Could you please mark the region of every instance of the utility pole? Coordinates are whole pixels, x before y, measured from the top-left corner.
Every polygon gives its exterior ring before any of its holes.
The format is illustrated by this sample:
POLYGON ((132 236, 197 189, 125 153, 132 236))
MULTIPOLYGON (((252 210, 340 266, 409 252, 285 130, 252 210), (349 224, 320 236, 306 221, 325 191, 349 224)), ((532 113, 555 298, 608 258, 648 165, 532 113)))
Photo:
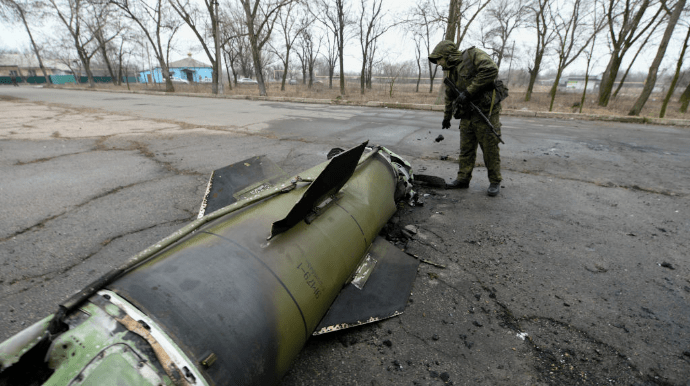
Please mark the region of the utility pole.
POLYGON ((216 64, 215 68, 217 83, 217 91, 219 95, 224 93, 223 83, 221 75, 221 63, 222 57, 220 53, 219 18, 219 14, 218 10, 219 4, 218 0, 214 0, 213 4, 214 6, 214 17, 213 19, 214 23, 213 30, 214 28, 215 51, 216 64))

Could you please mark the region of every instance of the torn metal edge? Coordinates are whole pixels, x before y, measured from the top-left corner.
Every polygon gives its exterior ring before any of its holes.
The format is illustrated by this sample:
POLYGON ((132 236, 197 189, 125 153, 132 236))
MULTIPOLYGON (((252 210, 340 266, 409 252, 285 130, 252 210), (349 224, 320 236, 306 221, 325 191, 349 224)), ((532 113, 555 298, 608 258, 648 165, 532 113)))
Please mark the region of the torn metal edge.
POLYGON ((215 176, 215 171, 212 171, 207 185, 207 188, 204 195, 200 208, 197 218, 198 219, 202 218, 205 214, 205 212, 208 202, 208 197, 210 194, 212 186, 213 180, 214 174, 215 176))
MULTIPOLYGON (((187 356, 184 352, 166 332, 154 321, 138 309, 114 292, 109 290, 99 290, 98 294, 105 297, 107 295, 106 299, 117 307, 133 320, 139 323, 144 322, 151 328, 148 331, 153 339, 159 344, 161 349, 167 354, 171 362, 175 364, 177 369, 181 370, 181 375, 185 377, 186 382, 193 385, 210 386, 191 360, 187 356)), ((160 363, 170 363, 165 360, 160 363)))
POLYGON ((316 336, 337 331, 353 327, 355 327, 376 322, 398 316, 403 314, 403 311, 395 311, 394 313, 388 316, 384 317, 370 317, 369 319, 362 321, 358 321, 355 323, 343 323, 331 326, 324 327, 319 330, 312 333, 312 336, 316 336))

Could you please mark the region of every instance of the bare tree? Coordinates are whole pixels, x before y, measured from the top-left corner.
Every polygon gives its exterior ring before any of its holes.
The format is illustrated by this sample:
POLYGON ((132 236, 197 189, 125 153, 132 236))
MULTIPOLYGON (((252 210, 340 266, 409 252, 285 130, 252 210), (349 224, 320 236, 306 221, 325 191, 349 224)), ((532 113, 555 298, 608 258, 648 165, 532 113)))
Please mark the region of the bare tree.
MULTIPOLYGON (((430 55, 433 48, 436 43, 436 32, 441 25, 441 20, 433 15, 433 10, 438 7, 433 4, 435 0, 422 0, 417 3, 408 11, 408 16, 405 22, 406 30, 412 34, 415 41, 420 40, 425 48, 426 58, 430 55)), ((430 82, 429 94, 433 92, 434 81, 438 68, 438 66, 426 60, 430 82)))
POLYGON ((285 87, 286 77, 288 70, 291 50, 295 42, 302 32, 308 25, 306 20, 299 20, 299 17, 296 3, 289 3, 278 14, 278 22, 283 39, 284 51, 279 49, 273 48, 273 52, 279 57, 283 65, 283 71, 281 85, 281 91, 285 91, 285 87))
POLYGON ((111 0, 113 4, 119 8, 124 16, 132 21, 141 31, 150 44, 153 49, 155 57, 161 69, 162 75, 166 84, 166 92, 174 92, 174 87, 169 72, 168 61, 172 41, 181 26, 181 22, 172 17, 171 11, 168 7, 168 2, 164 0, 111 0))
MULTIPOLYGON (((661 41, 655 57, 650 67, 642 92, 629 112, 628 115, 635 116, 639 115, 650 95, 657 81, 658 70, 671 38, 672 33, 676 26, 687 1, 685 0, 677 0, 672 12, 670 12, 670 17, 665 32, 661 41)), ((662 0, 662 6, 668 11, 668 0, 662 0)))
POLYGON ((300 35, 300 44, 302 49, 303 55, 305 58, 307 66, 307 72, 309 77, 308 88, 312 87, 314 83, 314 71, 316 62, 321 48, 322 36, 316 37, 312 28, 306 27, 300 35))
MULTIPOLYGON (((441 22, 446 24, 445 36, 445 40, 454 41, 458 47, 461 47, 462 43, 470 28, 473 22, 486 7, 490 4, 491 0, 451 0, 449 6, 447 15, 444 10, 435 9, 436 18, 441 22)), ((445 87, 441 83, 435 104, 441 104, 445 99, 445 87)), ((444 76, 447 76, 447 72, 444 72, 444 76)), ((431 3, 435 6, 437 4, 431 3)))
POLYGON ((134 52, 134 48, 130 45, 126 44, 128 39, 126 38, 132 35, 130 34, 124 33, 120 35, 119 43, 119 47, 116 54, 118 68, 117 75, 117 85, 120 85, 124 75, 126 82, 129 90, 129 81, 127 75, 128 58, 131 58, 134 52))
POLYGON ((683 113, 687 113, 688 106, 690 103, 690 84, 688 84, 684 91, 681 95, 679 101, 681 104, 679 111, 683 113))
POLYGON ((314 67, 320 50, 321 36, 317 42, 315 41, 316 37, 313 35, 313 31, 308 26, 301 33, 299 37, 299 49, 296 53, 299 60, 302 73, 302 83, 306 85, 310 88, 312 87, 314 79, 314 67))
POLYGON ((591 70, 591 65, 596 39, 596 34, 592 40, 590 49, 584 52, 587 59, 585 70, 585 78, 583 91, 580 102, 579 109, 579 113, 582 113, 584 105, 586 101, 586 96, 588 87, 590 70, 591 70))
POLYGON ((248 72, 252 72, 252 68, 247 68, 249 63, 251 63, 251 55, 246 55, 250 50, 247 37, 247 29, 244 20, 243 12, 237 9, 231 9, 230 12, 224 13, 222 22, 219 24, 222 26, 221 33, 223 43, 222 48, 226 65, 226 71, 230 90, 233 84, 237 85, 238 65, 243 69, 242 75, 246 77, 248 72), (232 71, 232 78, 230 74, 232 71))
POLYGON ((361 77, 360 78, 361 94, 365 93, 366 80, 367 74, 371 72, 371 65, 374 56, 376 43, 377 39, 398 23, 385 24, 383 20, 386 12, 382 12, 382 6, 383 0, 371 0, 371 9, 367 11, 369 0, 360 0, 361 10, 359 21, 359 36, 362 59, 361 77), (366 70, 369 65, 369 71, 366 70))
POLYGON ((485 16, 485 23, 482 24, 482 28, 488 27, 482 37, 486 42, 484 46, 491 51, 496 59, 496 63, 499 69, 505 56, 508 43, 511 35, 517 29, 523 27, 528 10, 527 6, 523 0, 494 0, 486 11, 485 16))
POLYGON ((680 76, 680 71, 683 64, 684 58, 686 52, 688 47, 688 43, 690 39, 690 24, 688 30, 686 34, 681 52, 677 61, 675 72, 668 90, 666 95, 663 101, 659 116, 660 118, 664 118, 667 106, 675 90, 678 81, 680 76))
POLYGON ((212 94, 222 93, 222 84, 220 76, 220 62, 222 59, 220 52, 221 43, 219 32, 219 22, 220 16, 218 0, 203 0, 203 11, 196 3, 189 0, 170 0, 171 6, 190 28, 197 38, 211 63, 212 69, 212 94), (213 43, 213 47, 208 44, 203 32, 210 31, 213 43))
MULTIPOLYGON (((98 50, 99 45, 94 43, 95 38, 93 34, 89 35, 83 30, 84 18, 89 17, 92 19, 102 19, 107 12, 107 7, 95 6, 83 0, 49 0, 59 19, 67 29, 80 61, 87 75, 90 87, 94 88, 95 84, 92 72, 90 67, 92 58, 98 50)), ((106 43, 115 37, 115 35, 105 39, 106 43)))
POLYGON ((556 37, 556 52, 558 59, 555 79, 550 91, 550 102, 549 111, 553 111, 553 106, 559 83, 564 70, 575 60, 576 60, 603 27, 602 22, 594 23, 591 31, 582 31, 587 18, 595 15, 588 10, 593 9, 591 2, 584 0, 572 0, 568 5, 572 7, 569 13, 565 13, 563 9, 551 9, 550 17, 553 20, 554 30, 556 37))
POLYGON ((395 84, 398 78, 404 74, 405 72, 409 72, 413 67, 412 63, 408 61, 406 62, 390 62, 386 61, 381 63, 380 67, 382 76, 388 80, 389 93, 389 97, 392 98, 395 84))
POLYGON ((267 95, 263 71, 262 52, 263 48, 270 38, 274 25, 282 7, 291 4, 295 0, 239 0, 242 6, 245 14, 245 20, 247 28, 247 35, 250 44, 255 71, 261 96, 267 95))
POLYGON ((51 83, 50 79, 47 74, 40 54, 40 50, 35 41, 29 25, 28 19, 35 15, 36 16, 40 17, 40 12, 45 5, 41 2, 36 1, 18 0, 0 0, 0 7, 6 8, 6 11, 0 10, 0 17, 10 21, 15 20, 20 20, 24 26, 29 37, 31 45, 47 84, 50 85, 51 83))
MULTIPOLYGON (((587 88, 588 90, 589 77, 591 69, 592 59, 594 55, 596 40, 599 34, 594 33, 592 37, 589 50, 584 50, 584 53, 587 59, 585 69, 585 78, 583 92, 581 97, 579 109, 579 113, 582 113, 586 100, 587 88)), ((596 31, 598 26, 600 26, 604 19, 600 17, 597 13, 597 9, 596 0, 593 9, 593 14, 591 20, 591 30, 596 31)))
POLYGON ((225 51, 229 66, 232 71, 234 79, 234 84, 237 85, 237 75, 240 74, 244 77, 254 77, 254 67, 245 18, 244 9, 234 8, 224 14, 224 20, 221 24, 223 27, 222 31, 223 41, 223 50, 225 51))
POLYGON ((103 8, 100 13, 102 17, 86 19, 85 23, 91 34, 94 38, 98 46, 98 50, 102 57, 114 85, 118 85, 117 77, 113 69, 109 56, 108 51, 111 50, 110 43, 112 39, 119 35, 123 28, 124 28, 116 17, 111 17, 112 12, 107 2, 102 3, 96 1, 92 1, 93 7, 103 8), (108 40, 105 36, 111 36, 108 40))
POLYGON ((657 28, 662 24, 663 20, 661 17, 658 21, 654 26, 651 31, 647 34, 645 38, 639 46, 637 51, 630 62, 626 70, 618 83, 615 90, 612 95, 612 98, 616 99, 625 82, 631 69, 635 63, 639 55, 644 49, 651 38, 654 37, 657 28))
POLYGON ((324 58, 325 63, 328 69, 329 89, 333 89, 333 85, 334 69, 338 62, 338 53, 337 34, 331 31, 327 31, 325 35, 326 37, 326 51, 322 54, 324 58))
POLYGON ((349 37, 345 30, 346 26, 350 24, 349 15, 350 11, 346 4, 346 0, 314 0, 311 4, 309 9, 313 16, 318 20, 334 35, 336 44, 339 63, 340 77, 340 94, 345 95, 344 58, 344 52, 345 40, 349 37))
POLYGON ((663 11, 659 6, 657 11, 653 13, 654 0, 609 0, 603 8, 607 19, 611 52, 610 58, 601 80, 598 101, 599 106, 606 107, 609 102, 612 90, 620 67, 625 54, 640 37, 645 35, 663 11), (652 12, 652 16, 644 16, 652 12))
MULTIPOLYGON (((490 4, 492 0, 451 0, 448 13, 446 15, 444 11, 440 11, 436 7, 437 17, 442 22, 446 22, 448 26, 446 30, 446 40, 454 41, 459 48, 464 40, 473 23, 486 7, 490 4)), ((435 6, 436 3, 431 4, 435 6)))
POLYGON ((529 101, 538 75, 547 49, 556 37, 554 25, 554 20, 550 17, 553 0, 535 0, 530 7, 533 17, 531 27, 534 28, 537 36, 534 57, 531 64, 528 69, 530 76, 528 85, 525 97, 525 101, 529 101))
POLYGON ((417 79, 416 83, 415 92, 419 92, 419 88, 421 80, 422 73, 421 62, 422 61, 421 54, 422 39, 422 35, 417 33, 413 33, 412 38, 415 45, 415 58, 417 69, 417 79))

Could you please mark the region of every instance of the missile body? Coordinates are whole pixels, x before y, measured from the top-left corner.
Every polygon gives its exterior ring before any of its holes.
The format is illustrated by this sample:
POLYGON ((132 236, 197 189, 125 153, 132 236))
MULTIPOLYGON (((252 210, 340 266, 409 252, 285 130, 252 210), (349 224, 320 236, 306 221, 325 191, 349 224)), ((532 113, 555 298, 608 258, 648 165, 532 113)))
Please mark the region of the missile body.
POLYGON ((92 385, 125 384, 149 385, 170 384, 193 385, 270 385, 278 383, 308 339, 315 331, 343 289, 370 255, 373 241, 396 209, 395 197, 401 197, 401 184, 409 171, 401 170, 400 159, 385 150, 373 149, 362 157, 364 144, 315 167, 276 187, 293 186, 292 190, 267 197, 209 222, 101 286, 92 288, 88 297, 65 315, 51 315, 0 345, 0 384, 92 385), (338 157, 354 159, 348 167, 333 166, 338 157))

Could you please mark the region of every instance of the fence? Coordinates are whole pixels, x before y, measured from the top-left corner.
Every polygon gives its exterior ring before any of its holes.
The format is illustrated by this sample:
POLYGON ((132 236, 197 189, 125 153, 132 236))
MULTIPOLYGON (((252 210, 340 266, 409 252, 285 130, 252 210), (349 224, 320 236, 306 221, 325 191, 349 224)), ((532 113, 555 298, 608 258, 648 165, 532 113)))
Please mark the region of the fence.
MULTIPOLYGON (((76 84, 76 77, 73 75, 48 75, 52 84, 60 85, 70 83, 76 84)), ((23 83, 32 84, 42 84, 47 82, 44 76, 33 76, 31 77, 16 77, 16 82, 19 84, 23 83)), ((95 83, 108 83, 112 82, 112 78, 109 76, 98 76, 93 78, 95 83)), ((12 84, 12 78, 9 76, 0 76, 0 85, 5 84, 12 84)), ((128 83, 137 83, 137 79, 136 76, 122 77, 122 83, 130 82, 128 83)), ((88 77, 84 76, 80 76, 80 83, 88 83, 88 77)))

